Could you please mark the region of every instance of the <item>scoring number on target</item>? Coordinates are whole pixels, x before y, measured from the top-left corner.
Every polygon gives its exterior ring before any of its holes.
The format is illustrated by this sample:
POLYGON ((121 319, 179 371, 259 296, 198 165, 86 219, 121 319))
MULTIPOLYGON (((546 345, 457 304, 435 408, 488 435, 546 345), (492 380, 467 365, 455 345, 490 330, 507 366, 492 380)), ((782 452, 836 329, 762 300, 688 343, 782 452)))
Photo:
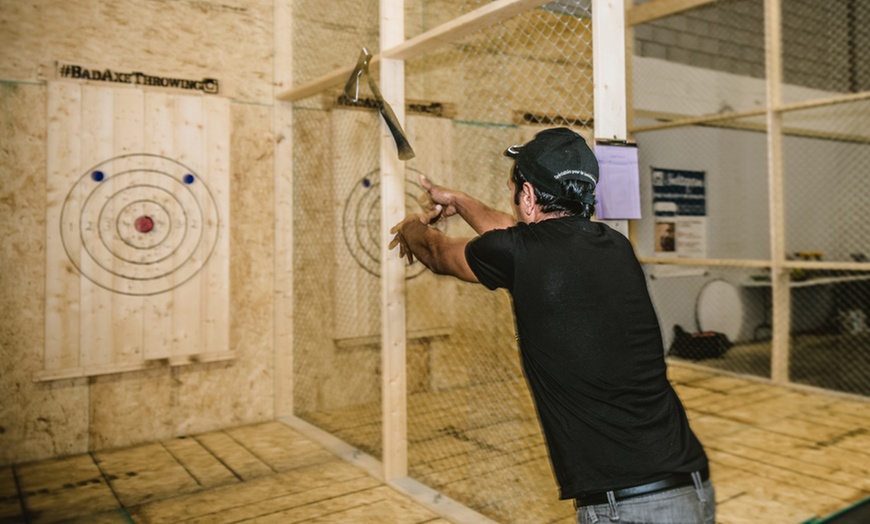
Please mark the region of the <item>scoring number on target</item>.
POLYGON ((203 268, 215 249, 220 223, 216 202, 205 180, 190 168, 170 158, 148 154, 130 154, 111 158, 86 171, 68 191, 61 213, 61 239, 69 259, 82 275, 99 286, 118 293, 132 295, 152 295, 166 292, 187 282, 203 268))

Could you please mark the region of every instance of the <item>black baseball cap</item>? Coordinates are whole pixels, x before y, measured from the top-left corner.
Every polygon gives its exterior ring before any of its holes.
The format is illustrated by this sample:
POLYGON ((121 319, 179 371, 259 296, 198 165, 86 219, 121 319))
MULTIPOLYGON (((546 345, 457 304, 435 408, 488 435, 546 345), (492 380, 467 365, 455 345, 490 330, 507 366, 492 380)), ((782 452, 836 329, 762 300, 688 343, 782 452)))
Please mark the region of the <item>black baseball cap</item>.
POLYGON ((537 133, 533 139, 525 144, 510 146, 503 154, 515 160, 516 165, 527 180, 534 186, 557 197, 562 196, 561 180, 576 180, 590 183, 594 188, 599 178, 599 167, 597 159, 582 136, 567 128, 552 128, 537 133))

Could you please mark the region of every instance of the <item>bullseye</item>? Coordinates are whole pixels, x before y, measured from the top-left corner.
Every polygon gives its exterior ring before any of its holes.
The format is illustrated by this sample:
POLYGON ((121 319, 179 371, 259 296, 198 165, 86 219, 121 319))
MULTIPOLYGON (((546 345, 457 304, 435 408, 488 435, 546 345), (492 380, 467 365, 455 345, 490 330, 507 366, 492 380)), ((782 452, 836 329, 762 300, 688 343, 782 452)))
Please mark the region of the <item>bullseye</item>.
POLYGON ((135 229, 141 233, 148 233, 153 229, 154 225, 153 219, 147 216, 141 216, 135 220, 135 229))

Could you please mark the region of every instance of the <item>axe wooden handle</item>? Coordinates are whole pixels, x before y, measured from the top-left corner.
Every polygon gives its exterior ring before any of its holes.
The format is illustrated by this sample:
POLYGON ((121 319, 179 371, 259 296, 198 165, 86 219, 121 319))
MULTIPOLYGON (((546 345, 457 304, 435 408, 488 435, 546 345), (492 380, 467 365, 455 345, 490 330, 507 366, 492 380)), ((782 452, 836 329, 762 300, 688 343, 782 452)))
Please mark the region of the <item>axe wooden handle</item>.
POLYGON ((381 115, 384 119, 393 137, 397 147, 399 159, 404 161, 415 157, 415 154, 396 116, 391 107, 384 99, 376 83, 369 73, 368 68, 369 62, 372 56, 364 46, 361 52, 358 62, 347 83, 344 90, 347 97, 354 101, 358 101, 360 75, 365 74, 381 115))

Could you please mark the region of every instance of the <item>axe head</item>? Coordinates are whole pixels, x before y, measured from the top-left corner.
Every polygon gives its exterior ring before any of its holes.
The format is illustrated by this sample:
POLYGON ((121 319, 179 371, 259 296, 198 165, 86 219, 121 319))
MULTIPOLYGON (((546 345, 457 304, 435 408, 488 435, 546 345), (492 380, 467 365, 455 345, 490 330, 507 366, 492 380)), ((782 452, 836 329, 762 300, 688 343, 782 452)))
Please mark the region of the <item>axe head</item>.
POLYGON ((345 86, 344 91, 345 95, 353 102, 357 102, 359 98, 359 86, 361 75, 364 74, 368 75, 368 70, 369 62, 372 56, 365 47, 363 47, 359 56, 358 61, 345 86))

